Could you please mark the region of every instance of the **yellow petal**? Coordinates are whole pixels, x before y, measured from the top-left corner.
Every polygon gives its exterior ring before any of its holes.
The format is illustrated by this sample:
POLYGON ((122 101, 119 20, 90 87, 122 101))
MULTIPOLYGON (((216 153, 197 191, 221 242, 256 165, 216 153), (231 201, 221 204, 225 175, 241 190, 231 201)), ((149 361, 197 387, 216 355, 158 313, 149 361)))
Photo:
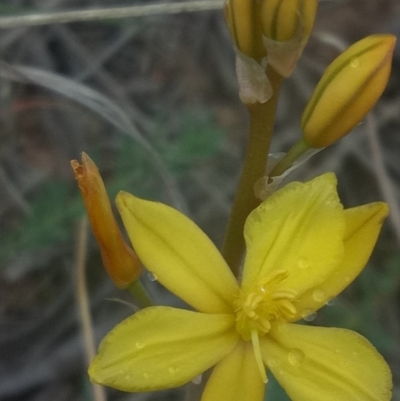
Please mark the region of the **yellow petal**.
POLYGON ((164 204, 143 200, 121 191, 117 197, 117 205, 131 241, 142 262, 157 278, 163 285, 199 311, 213 313, 228 313, 232 311, 231 307, 233 299, 238 290, 237 282, 226 263, 210 239, 188 218, 176 210, 164 204))
POLYGON ((343 259, 343 238, 345 226, 345 220, 342 206, 339 201, 336 189, 336 177, 330 172, 305 183, 293 182, 275 193, 250 214, 245 224, 245 236, 247 247, 247 255, 245 261, 243 276, 243 289, 245 290, 262 279, 275 274, 288 273, 288 277, 281 283, 284 289, 294 290, 297 296, 323 282, 343 259))
POLYGON ((292 324, 286 324, 272 330, 269 334, 262 339, 261 346, 264 361, 271 370, 275 377, 288 394, 292 401, 346 401, 350 400, 359 401, 389 401, 391 397, 392 381, 390 370, 384 359, 370 343, 362 336, 352 331, 343 329, 315 327, 292 324))
POLYGON ((324 306, 328 300, 335 297, 347 287, 360 273, 366 264, 372 252, 379 234, 383 222, 388 213, 388 208, 386 203, 377 202, 345 210, 346 228, 344 239, 344 257, 342 262, 334 272, 321 284, 305 293, 295 304, 297 310, 297 314, 293 319, 293 322, 308 314, 324 306))
POLYGON ((123 321, 110 332, 101 343, 98 355, 94 359, 89 369, 90 378, 94 382, 124 391, 134 392, 139 391, 149 391, 177 387, 191 380, 218 362, 234 349, 238 341, 238 336, 234 329, 234 315, 228 315, 206 314, 173 308, 157 306, 144 309, 123 321))
POLYGON ((264 397, 265 385, 262 380, 255 359, 251 343, 241 341, 234 350, 218 363, 215 367, 207 383, 201 399, 201 401, 237 401, 241 400, 262 401, 264 397))

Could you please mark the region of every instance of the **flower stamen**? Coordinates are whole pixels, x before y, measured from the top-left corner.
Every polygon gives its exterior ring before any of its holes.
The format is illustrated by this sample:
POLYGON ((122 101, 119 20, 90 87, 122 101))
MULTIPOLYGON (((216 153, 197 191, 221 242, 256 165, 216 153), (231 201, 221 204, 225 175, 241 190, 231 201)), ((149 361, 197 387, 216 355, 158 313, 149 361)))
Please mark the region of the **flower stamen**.
POLYGON ((235 303, 236 321, 236 328, 244 340, 249 341, 253 336, 252 331, 256 330, 259 336, 263 336, 270 331, 273 322, 278 322, 287 321, 296 315, 297 311, 292 301, 297 297, 296 291, 283 287, 285 281, 288 276, 288 270, 281 269, 265 277, 260 279, 249 289, 240 293, 235 303))

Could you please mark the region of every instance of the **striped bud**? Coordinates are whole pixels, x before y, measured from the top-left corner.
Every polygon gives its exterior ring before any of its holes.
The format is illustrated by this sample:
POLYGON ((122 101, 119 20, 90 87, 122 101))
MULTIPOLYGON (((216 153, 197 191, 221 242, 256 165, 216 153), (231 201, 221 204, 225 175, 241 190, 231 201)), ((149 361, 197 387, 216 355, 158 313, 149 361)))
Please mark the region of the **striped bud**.
POLYGON ((392 35, 373 35, 359 41, 350 47, 332 62, 323 75, 306 107, 302 117, 303 138, 309 147, 320 148, 328 146, 345 135, 362 120, 375 104, 385 89, 390 75, 392 59, 396 38, 392 35))

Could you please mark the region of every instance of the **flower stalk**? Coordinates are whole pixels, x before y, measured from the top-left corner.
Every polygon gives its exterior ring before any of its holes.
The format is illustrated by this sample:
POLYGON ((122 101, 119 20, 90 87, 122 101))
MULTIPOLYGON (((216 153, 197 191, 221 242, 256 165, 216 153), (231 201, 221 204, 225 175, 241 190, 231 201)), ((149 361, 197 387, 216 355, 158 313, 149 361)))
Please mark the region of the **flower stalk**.
POLYGON ((267 67, 267 74, 271 83, 273 91, 273 95, 269 101, 265 103, 256 103, 247 105, 250 118, 249 138, 244 162, 232 208, 228 223, 226 234, 222 250, 222 254, 235 275, 238 276, 244 250, 244 244, 243 229, 246 218, 253 209, 257 207, 260 201, 254 194, 254 185, 257 180, 264 175, 273 131, 279 92, 283 78, 272 69, 267 67))
POLYGON ((128 289, 135 298, 139 304, 142 308, 143 308, 155 305, 154 304, 151 298, 144 287, 140 280, 135 280, 129 285, 128 289))
POLYGON ((281 175, 292 166, 294 162, 300 158, 309 148, 307 144, 306 144, 304 140, 300 140, 290 149, 276 165, 268 175, 271 178, 276 177, 281 175))

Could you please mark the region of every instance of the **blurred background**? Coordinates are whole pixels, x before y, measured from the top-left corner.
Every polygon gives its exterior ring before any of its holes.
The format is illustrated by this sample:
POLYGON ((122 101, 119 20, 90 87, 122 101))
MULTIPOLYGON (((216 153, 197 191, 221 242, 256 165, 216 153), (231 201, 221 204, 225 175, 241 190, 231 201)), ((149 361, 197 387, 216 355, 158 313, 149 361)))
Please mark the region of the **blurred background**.
MULTIPOLYGON (((163 2, 165 12, 136 18, 1 29, 0 40, 0 400, 15 401, 88 401, 105 399, 94 397, 86 372, 89 343, 84 340, 83 329, 88 322, 83 315, 85 292, 89 297, 96 345, 114 325, 132 313, 134 301, 130 294, 113 287, 103 270, 98 248, 89 233, 84 283, 78 261, 78 236, 84 211, 69 161, 86 151, 97 163, 112 198, 121 189, 175 206, 195 220, 217 244, 221 244, 246 145, 248 115, 238 99, 232 46, 220 9, 168 14, 172 2, 163 2)), ((321 311, 310 324, 343 327, 361 332, 379 349, 391 366, 394 377, 394 401, 400 401, 400 47, 397 46, 390 84, 376 108, 349 136, 315 156, 292 174, 289 179, 308 179, 326 171, 333 171, 339 176, 339 192, 346 207, 384 199, 391 204, 391 212, 371 261, 359 279, 321 311)), ((368 34, 388 32, 400 34, 400 4, 398 0, 321 0, 314 32, 295 73, 284 85, 280 101, 273 152, 287 151, 300 135, 299 122, 302 111, 325 67, 348 45, 368 34)), ((147 5, 149 1, 79 0, 1 0, 0 18, 25 14, 117 6, 147 5)), ((129 394, 107 390, 107 400, 181 400, 185 396, 182 389, 150 394, 129 394)), ((145 273, 142 280, 158 304, 179 305, 178 301, 145 273)), ((268 401, 289 400, 272 378, 267 395, 268 401)))

